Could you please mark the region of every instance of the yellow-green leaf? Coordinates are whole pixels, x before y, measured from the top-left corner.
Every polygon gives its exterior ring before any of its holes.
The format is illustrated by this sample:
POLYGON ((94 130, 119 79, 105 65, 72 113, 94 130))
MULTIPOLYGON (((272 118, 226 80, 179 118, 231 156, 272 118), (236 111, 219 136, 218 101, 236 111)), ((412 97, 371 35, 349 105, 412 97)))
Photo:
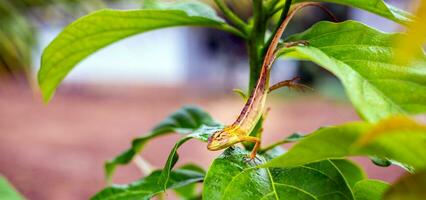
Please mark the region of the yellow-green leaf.
MULTIPOLYGON (((426 64, 413 67, 407 67, 400 65, 394 65, 394 59, 396 50, 393 43, 399 35, 384 33, 355 21, 347 21, 342 23, 320 22, 304 32, 290 37, 288 41, 295 41, 306 40, 310 45, 282 49, 280 53, 288 57, 313 61, 329 71, 339 78, 343 85, 349 98, 361 117, 366 120, 372 122, 376 122, 382 119, 395 115, 418 114, 426 112, 426 64)), ((421 60, 426 61, 426 57, 423 54, 421 60)))
MULTIPOLYGON (((357 8, 365 10, 383 17, 389 19, 398 23, 405 24, 409 23, 411 16, 411 14, 386 3, 385 1, 381 0, 294 0, 293 3, 306 2, 324 2, 340 4, 357 8)), ((285 0, 281 0, 278 6, 284 5, 285 0)))
MULTIPOLYGON (((353 200, 354 198, 350 185, 345 176, 347 174, 357 174, 354 176, 347 177, 353 182, 358 181, 363 177, 360 169, 352 163, 345 160, 326 160, 292 168, 257 168, 255 163, 245 161, 245 157, 249 152, 237 148, 226 150, 222 155, 215 159, 208 171, 204 181, 203 195, 203 199, 214 200, 232 200, 236 199, 247 200, 257 200, 261 199, 272 200, 296 200, 300 199, 307 200, 318 200, 341 199, 353 200)), ((259 160, 264 160, 263 156, 259 155, 259 160)))
POLYGON ((389 118, 389 121, 385 121, 375 125, 363 122, 345 124, 340 126, 323 128, 306 137, 293 147, 286 153, 273 159, 262 167, 290 167, 299 166, 304 164, 326 159, 335 159, 350 156, 375 156, 396 161, 416 170, 426 169, 426 130, 422 124, 413 125, 414 122, 397 125, 393 125, 393 129, 383 128, 384 124, 397 121, 389 118), (374 138, 368 135, 374 132, 374 138), (380 134, 375 130, 383 130, 380 134), (367 141, 363 138, 365 137, 370 139, 367 141))
POLYGON ((369 179, 365 179, 367 180, 363 180, 356 183, 353 192, 354 190, 354 195, 356 200, 381 200, 387 188, 388 190, 389 186, 390 185, 382 181, 369 179))
POLYGON ((421 0, 416 12, 414 19, 411 23, 408 24, 407 31, 406 35, 402 36, 400 40, 397 43, 397 53, 395 58, 397 64, 409 64, 419 53, 419 46, 422 46, 426 41, 426 0, 421 0))

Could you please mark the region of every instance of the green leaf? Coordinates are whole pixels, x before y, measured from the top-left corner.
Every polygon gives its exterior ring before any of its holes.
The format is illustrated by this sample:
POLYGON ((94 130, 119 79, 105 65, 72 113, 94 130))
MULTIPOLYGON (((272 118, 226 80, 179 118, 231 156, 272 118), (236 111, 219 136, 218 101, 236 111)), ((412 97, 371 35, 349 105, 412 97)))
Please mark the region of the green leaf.
POLYGON ((305 2, 324 2, 335 3, 349 6, 365 10, 376 14, 401 24, 406 24, 410 22, 410 18, 412 18, 411 14, 407 12, 387 4, 382 0, 295 0, 294 3, 305 2))
POLYGON ((6 178, 0 175, 0 199, 11 200, 24 200, 24 197, 18 193, 14 187, 10 184, 6 178))
POLYGON ((233 92, 237 94, 241 97, 242 97, 244 101, 247 101, 248 97, 249 98, 247 94, 243 90, 236 88, 237 89, 233 89, 233 92))
MULTIPOLYGON (((393 42, 398 36, 397 34, 389 34, 381 32, 355 21, 347 21, 342 23, 320 22, 301 34, 296 34, 289 38, 289 41, 296 41, 305 40, 309 42, 308 46, 298 46, 281 50, 280 54, 289 57, 312 61, 320 65, 334 74, 341 80, 352 103, 362 118, 368 121, 373 122, 398 114, 417 114, 426 112, 426 65, 419 65, 415 67, 400 66, 394 64, 395 50, 393 42)), ((425 57, 423 54, 420 60, 425 61, 425 57)))
POLYGON ((168 27, 185 26, 202 26, 215 28, 230 31, 238 35, 238 33, 215 14, 214 10, 208 6, 199 2, 197 3, 190 2, 186 3, 181 3, 175 6, 163 7, 159 10, 132 10, 128 11, 114 10, 100 10, 80 18, 66 27, 49 45, 44 51, 41 60, 41 67, 38 73, 38 79, 44 100, 49 101, 57 87, 69 72, 81 61, 95 52, 115 42, 131 36, 149 31, 168 27))
MULTIPOLYGON (((183 187, 181 187, 174 189, 174 190, 182 200, 193 200, 197 199, 198 196, 197 191, 197 185, 196 183, 192 183, 183 187)), ((205 173, 204 169, 196 165, 192 164, 188 164, 181 167, 179 168, 182 169, 187 169, 200 172, 201 173, 205 174, 205 173)))
POLYGON ((329 127, 320 129, 309 135, 294 146, 286 153, 272 160, 265 165, 265 167, 290 167, 299 166, 308 163, 315 162, 326 159, 341 158, 350 154, 350 146, 355 143, 362 133, 367 131, 370 125, 363 123, 351 123, 335 127, 329 127))
MULTIPOLYGON (((298 167, 286 169, 276 168, 257 168, 255 163, 245 161, 245 158, 249 152, 237 148, 227 150, 219 157, 215 159, 208 172, 204 180, 203 199, 215 200, 218 199, 243 199, 247 200, 254 199, 284 199, 288 200, 295 199, 354 199, 348 184, 340 171, 336 166, 333 161, 327 160, 298 167)), ((259 156, 260 160, 264 160, 263 156, 259 156)))
POLYGON ((424 199, 426 195, 426 171, 424 170, 418 172, 414 174, 411 174, 407 176, 402 178, 396 183, 387 191, 386 192, 383 199, 386 200, 417 200, 424 199))
POLYGON ((330 159, 341 158, 347 156, 357 156, 362 155, 379 157, 397 161, 415 169, 421 169, 426 168, 426 133, 426 127, 416 123, 406 118, 391 118, 374 125, 363 123, 350 123, 339 126, 326 128, 321 129, 313 133, 298 143, 285 154, 278 157, 265 164, 263 167, 290 167, 299 166, 304 164, 326 159, 330 159))
POLYGON ((333 163, 342 174, 351 189, 353 189, 356 183, 362 180, 367 178, 367 177, 364 171, 362 171, 360 167, 352 161, 343 159, 339 159, 337 160, 333 160, 333 163))
MULTIPOLYGON (((154 196, 164 191, 162 186, 157 183, 160 177, 161 171, 153 171, 150 175, 139 180, 133 183, 126 185, 113 185, 104 189, 91 198, 93 200, 108 200, 117 199, 124 200, 149 199, 154 196)), ((195 183, 199 182, 203 180, 204 174, 197 171, 186 169, 179 169, 172 172, 171 171, 169 184, 167 185, 167 189, 173 189, 183 187, 195 183)))
POLYGON ((368 179, 370 180, 363 180, 358 182, 355 186, 353 191, 356 200, 381 200, 383 196, 384 193, 389 186, 387 183, 378 180, 374 180, 368 179))
POLYGON ((105 172, 107 180, 110 183, 114 172, 117 165, 125 165, 132 161, 135 155, 141 152, 147 142, 154 138, 175 132, 181 134, 189 134, 196 130, 204 125, 213 126, 219 124, 213 120, 209 114, 197 107, 191 106, 184 106, 161 122, 153 129, 148 133, 141 137, 134 139, 130 148, 111 160, 106 162, 105 167, 105 172))
POLYGON ((370 157, 370 159, 374 165, 375 164, 377 166, 384 167, 388 167, 392 165, 392 162, 390 160, 376 157, 375 156, 371 156, 373 157, 370 157))
POLYGON ((145 0, 144 3, 144 9, 156 10, 181 10, 185 12, 190 16, 196 16, 205 17, 210 19, 214 19, 214 20, 223 22, 224 20, 218 16, 214 10, 209 6, 208 5, 198 1, 194 0, 192 1, 182 0, 171 3, 172 2, 164 2, 157 0, 145 0))
POLYGON ((159 184, 163 185, 164 189, 166 188, 168 183, 170 174, 172 169, 178 160, 179 159, 179 155, 177 153, 177 149, 183 144, 193 138, 206 142, 207 142, 208 138, 215 132, 221 129, 223 129, 223 126, 219 125, 215 126, 205 126, 203 125, 198 129, 193 132, 195 133, 190 134, 183 138, 178 141, 172 149, 169 155, 164 168, 161 175, 159 179, 159 184))

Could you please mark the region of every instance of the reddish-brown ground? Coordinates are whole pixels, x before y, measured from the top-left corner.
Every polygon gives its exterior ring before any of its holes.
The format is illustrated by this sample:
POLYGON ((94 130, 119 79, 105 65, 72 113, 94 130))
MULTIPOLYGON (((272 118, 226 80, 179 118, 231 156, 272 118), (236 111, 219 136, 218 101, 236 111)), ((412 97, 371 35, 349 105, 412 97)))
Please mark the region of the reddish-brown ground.
MULTIPOLYGON (((129 147, 131 139, 145 133, 157 122, 184 104, 196 104, 208 111, 218 120, 229 123, 234 119, 243 105, 242 100, 235 96, 213 95, 207 96, 179 88, 152 88, 86 87, 69 86, 62 89, 48 106, 44 105, 28 90, 23 87, 9 87, 1 86, 0 91, 0 173, 4 175, 27 197, 34 200, 65 200, 86 199, 104 186, 103 162, 129 147)), ((275 96, 268 102, 272 108, 265 129, 265 144, 296 131, 309 132, 321 126, 336 124, 358 119, 356 113, 348 104, 329 101, 317 96, 294 98, 287 100, 275 96)), ((142 156, 156 167, 161 167, 178 136, 167 136, 149 143, 142 156)), ((190 141, 179 150, 181 157, 180 163, 193 162, 207 166, 218 152, 209 152, 203 143, 196 141, 190 141)), ((365 159, 356 159, 361 161, 366 168, 370 177, 393 181, 402 174, 402 170, 396 167, 383 169, 372 165, 365 159)), ((114 180, 118 183, 125 183, 139 178, 141 174, 134 165, 119 168, 114 180)))

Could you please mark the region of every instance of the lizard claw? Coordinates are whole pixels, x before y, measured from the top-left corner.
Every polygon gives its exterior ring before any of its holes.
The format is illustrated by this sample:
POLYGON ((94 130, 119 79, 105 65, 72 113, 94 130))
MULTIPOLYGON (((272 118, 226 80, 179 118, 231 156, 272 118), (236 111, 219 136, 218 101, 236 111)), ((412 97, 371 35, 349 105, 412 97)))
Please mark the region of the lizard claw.
POLYGON ((244 161, 247 163, 253 162, 255 165, 261 164, 262 161, 259 157, 255 156, 253 157, 250 153, 248 156, 247 154, 244 158, 244 161), (259 163, 257 162, 258 160, 259 162, 259 163))

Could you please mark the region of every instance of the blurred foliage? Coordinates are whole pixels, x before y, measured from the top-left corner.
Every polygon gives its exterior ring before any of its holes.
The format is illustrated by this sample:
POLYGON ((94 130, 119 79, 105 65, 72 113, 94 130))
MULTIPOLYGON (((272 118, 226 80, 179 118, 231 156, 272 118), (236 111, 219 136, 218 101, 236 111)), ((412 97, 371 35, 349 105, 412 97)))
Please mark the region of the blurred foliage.
POLYGON ((20 13, 19 8, 13 4, 8 1, 0 1, 0 74, 14 75, 20 72, 29 70, 29 66, 31 62, 31 48, 35 43, 32 27, 28 19, 20 13))
POLYGON ((45 21, 49 21, 49 24, 53 24, 50 21, 64 22, 73 20, 76 17, 85 14, 90 11, 99 8, 105 7, 105 3, 112 2, 115 0, 104 1, 100 0, 83 1, 85 0, 0 0, 0 77, 11 77, 16 80, 24 76, 29 77, 32 61, 32 51, 37 44, 37 39, 36 26, 42 26, 45 21))
POLYGON ((7 179, 0 174, 0 199, 11 200, 24 200, 25 198, 20 194, 16 190, 10 183, 7 179))
POLYGON ((397 53, 398 56, 395 57, 397 64, 407 64, 411 62, 417 55, 421 55, 423 52, 419 51, 418 48, 419 45, 423 45, 426 41, 426 0, 421 0, 419 5, 415 13, 415 17, 413 21, 408 25, 407 34, 397 41, 399 50, 397 53))

